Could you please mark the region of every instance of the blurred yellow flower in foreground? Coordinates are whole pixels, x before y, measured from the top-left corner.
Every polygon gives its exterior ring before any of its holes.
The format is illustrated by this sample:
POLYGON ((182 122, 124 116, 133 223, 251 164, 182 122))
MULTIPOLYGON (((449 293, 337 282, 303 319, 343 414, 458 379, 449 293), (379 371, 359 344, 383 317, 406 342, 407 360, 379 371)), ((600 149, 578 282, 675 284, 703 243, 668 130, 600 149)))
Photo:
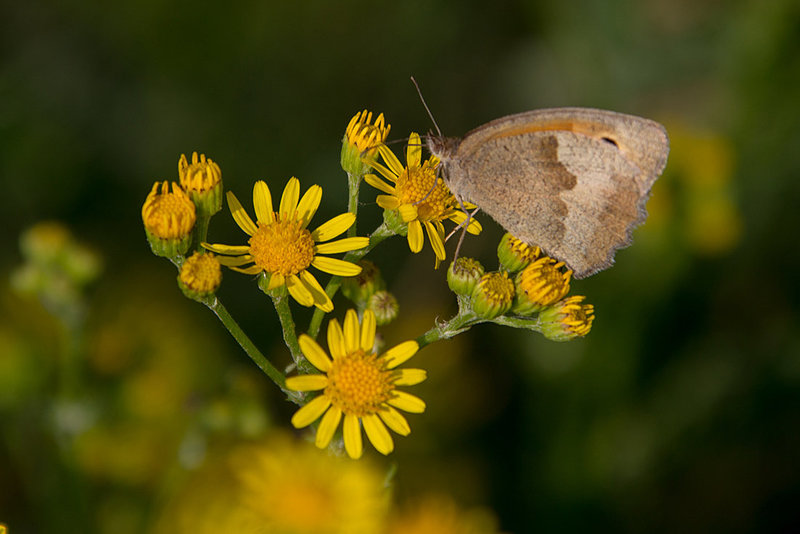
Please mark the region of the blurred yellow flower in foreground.
POLYGON ((227 533, 246 534, 265 533, 300 534, 373 534, 382 532, 389 501, 384 488, 383 475, 371 462, 354 462, 322 454, 307 443, 296 441, 286 435, 277 435, 259 443, 241 446, 203 468, 165 508, 155 530, 155 534, 214 534, 227 533))
POLYGON ((429 495, 403 508, 402 512, 394 514, 386 534, 492 534, 499 533, 497 522, 491 511, 480 508, 464 510, 457 507, 455 502, 449 497, 438 495, 429 495))

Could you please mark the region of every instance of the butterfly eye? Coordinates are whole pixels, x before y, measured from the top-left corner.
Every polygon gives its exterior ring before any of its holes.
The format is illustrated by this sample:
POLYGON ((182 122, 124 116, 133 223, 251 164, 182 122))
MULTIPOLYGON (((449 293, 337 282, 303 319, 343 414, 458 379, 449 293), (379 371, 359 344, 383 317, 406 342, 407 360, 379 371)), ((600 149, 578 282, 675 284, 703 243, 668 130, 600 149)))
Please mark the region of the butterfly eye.
POLYGON ((605 136, 600 139, 614 146, 615 147, 619 148, 617 142, 613 139, 605 136))

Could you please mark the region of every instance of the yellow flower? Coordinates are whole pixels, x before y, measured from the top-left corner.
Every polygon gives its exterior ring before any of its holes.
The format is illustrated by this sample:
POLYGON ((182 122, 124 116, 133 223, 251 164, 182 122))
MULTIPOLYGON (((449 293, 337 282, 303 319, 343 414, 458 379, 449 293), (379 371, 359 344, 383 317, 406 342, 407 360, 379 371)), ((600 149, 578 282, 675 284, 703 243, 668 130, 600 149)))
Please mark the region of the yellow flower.
POLYGON ((374 352, 376 321, 374 314, 369 310, 365 311, 360 325, 355 311, 351 309, 346 314, 343 329, 335 318, 329 321, 327 335, 328 347, 332 358, 309 336, 301 335, 299 339, 301 350, 312 365, 324 373, 304 375, 288 378, 286 384, 288 388, 297 391, 323 391, 319 395, 297 411, 291 421, 296 428, 303 428, 323 416, 316 434, 316 445, 321 448, 327 447, 343 417, 343 435, 345 448, 350 458, 357 459, 362 455, 362 424, 370 441, 377 450, 386 456, 395 448, 386 426, 404 437, 411 432, 406 420, 395 408, 412 413, 423 413, 426 404, 417 397, 397 389, 397 387, 414 385, 426 380, 426 371, 419 369, 396 369, 396 367, 413 356, 419 348, 416 341, 406 341, 388 350, 379 356, 374 352))
POLYGON ((353 237, 325 243, 346 231, 356 221, 353 213, 343 213, 323 224, 312 232, 306 228, 320 204, 322 193, 321 187, 314 185, 299 199, 300 183, 294 176, 288 182, 283 192, 278 212, 273 211, 272 196, 266 183, 262 181, 255 182, 253 197, 257 223, 251 219, 233 193, 227 192, 228 203, 234 219, 241 229, 250 236, 247 245, 202 244, 209 250, 229 257, 218 257, 220 263, 245 274, 265 273, 269 278, 267 290, 272 290, 285 285, 292 297, 303 306, 316 306, 327 313, 333 309, 333 304, 317 280, 307 269, 311 266, 331 274, 341 276, 355 276, 361 272, 361 267, 350 262, 319 255, 346 252, 366 247, 369 242, 368 237, 353 237))
POLYGON ((516 272, 523 269, 540 256, 542 250, 537 246, 530 245, 521 241, 509 233, 505 233, 502 238, 498 246, 498 258, 502 267, 509 272, 516 272))
POLYGON ((387 530, 387 534, 496 534, 500 532, 498 527, 497 520, 492 511, 484 508, 477 508, 465 509, 461 508, 448 496, 432 494, 404 506, 400 511, 395 513, 387 530))
POLYGON ((343 458, 334 458, 319 454, 308 443, 299 443, 285 436, 259 446, 241 449, 232 460, 241 485, 242 503, 260 518, 265 532, 275 532, 299 534, 354 533, 372 534, 381 530, 388 503, 383 487, 383 475, 371 462, 350 462, 343 458))
POLYGON ((142 208, 142 217, 148 240, 155 254, 165 257, 173 257, 186 252, 191 241, 191 234, 196 221, 196 208, 188 196, 176 183, 172 182, 172 192, 169 192, 169 182, 165 181, 162 183, 156 182, 148 195, 142 208))
POLYGON ((511 308, 515 292, 514 283, 510 280, 506 271, 496 271, 482 275, 478 281, 473 291, 473 309, 477 315, 488 320, 504 314, 511 308))
POLYGON ((543 256, 531 263, 516 276, 516 296, 514 304, 514 312, 523 315, 534 313, 561 300, 570 290, 570 280, 573 273, 571 270, 561 271, 565 264, 547 256, 543 256))
POLYGON ((358 112, 351 120, 346 129, 345 135, 342 140, 341 165, 346 172, 359 177, 367 171, 374 157, 378 146, 384 142, 390 130, 390 125, 386 124, 382 113, 378 115, 374 123, 372 123, 373 113, 366 110, 358 112))
MULTIPOLYGON (((373 174, 366 174, 365 181, 386 194, 377 196, 377 204, 386 210, 396 210, 408 228, 407 236, 410 249, 413 253, 418 253, 422 248, 424 242, 423 225, 438 261, 445 260, 444 240, 445 236, 444 227, 441 221, 448 219, 460 225, 467 219, 468 215, 458 207, 458 202, 445 184, 442 178, 436 176, 436 168, 439 163, 438 158, 432 157, 423 163, 421 157, 422 151, 420 138, 417 133, 411 133, 406 153, 406 166, 404 167, 395 155, 384 145, 379 146, 379 151, 387 167, 376 163, 371 164, 390 184, 373 174)), ((467 228, 468 233, 476 235, 483 229, 477 219, 471 218, 467 228)), ((472 209, 474 205, 466 205, 465 208, 472 209)))
POLYGON ((182 264, 178 278, 180 286, 186 295, 192 298, 199 298, 215 292, 220 285, 222 276, 221 271, 220 264, 215 255, 210 253, 200 253, 196 252, 182 264))
POLYGON ((590 304, 582 304, 586 297, 578 295, 564 299, 550 307, 544 309, 539 316, 542 334, 549 339, 556 341, 567 341, 577 337, 583 337, 590 332, 594 318, 594 306, 590 304))
POLYGON ((208 459, 178 490, 167 502, 151 532, 155 534, 262 534, 269 533, 292 534, 371 534, 382 532, 389 505, 381 470, 372 462, 353 462, 321 454, 311 445, 283 434, 276 434, 249 444, 236 445, 232 450, 210 453, 208 459))
POLYGON ((204 155, 193 152, 191 165, 185 155, 181 155, 178 164, 179 177, 181 186, 191 198, 200 213, 209 216, 218 212, 222 205, 222 183, 220 167, 212 160, 204 155))

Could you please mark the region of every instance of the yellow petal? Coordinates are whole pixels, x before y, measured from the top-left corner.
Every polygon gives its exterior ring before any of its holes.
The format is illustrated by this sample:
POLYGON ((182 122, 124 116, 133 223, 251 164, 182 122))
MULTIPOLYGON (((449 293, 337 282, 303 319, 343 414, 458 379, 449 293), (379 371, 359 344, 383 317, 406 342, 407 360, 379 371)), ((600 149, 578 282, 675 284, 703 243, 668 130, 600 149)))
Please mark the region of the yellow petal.
POLYGON ((287 183, 285 187, 281 198, 279 211, 281 215, 282 220, 292 219, 296 213, 299 196, 300 185, 298 178, 292 177, 287 183))
POLYGON ((286 280, 284 276, 278 273, 271 273, 268 285, 267 290, 272 290, 285 284, 286 280))
POLYGON ((301 350, 310 363, 316 368, 324 372, 330 371, 331 366, 331 362, 329 357, 318 343, 312 338, 305 334, 301 334, 298 340, 301 350))
POLYGON ((440 236, 435 225, 430 222, 426 221, 425 226, 428 237, 435 254, 439 260, 444 260, 446 256, 444 247, 443 236, 440 236))
POLYGON ((384 176, 390 179, 390 175, 394 175, 395 179, 403 173, 404 167, 397 157, 395 155, 386 145, 382 144, 378 148, 379 153, 386 164, 390 172, 389 177, 378 169, 384 176))
POLYGON ((370 185, 381 191, 390 195, 395 195, 395 188, 385 182, 376 175, 372 174, 366 174, 363 179, 370 185))
POLYGON ((415 132, 412 132, 409 138, 406 151, 406 161, 408 167, 419 167, 421 163, 422 147, 419 135, 415 132))
POLYGON ((388 401, 390 405, 410 413, 422 413, 425 409, 425 402, 415 396, 402 391, 396 390, 393 398, 388 401))
POLYGON ((250 248, 248 245, 236 246, 232 245, 216 244, 202 243, 203 247, 213 252, 218 254, 229 255, 237 255, 248 254, 250 248))
POLYGON ((316 256, 312 261, 312 266, 324 272, 338 276, 343 276, 348 277, 357 275, 361 272, 362 267, 353 263, 338 259, 321 256, 316 256))
POLYGON ((266 223, 271 223, 275 221, 275 216, 272 201, 271 193, 266 183, 260 180, 255 183, 253 195, 255 209, 257 220, 266 223))
POLYGON ((248 254, 240 256, 217 256, 217 260, 221 265, 230 266, 234 266, 238 267, 243 265, 254 261, 253 257, 248 254))
POLYGON ((421 224, 417 219, 408 223, 408 233, 407 238, 411 252, 416 253, 420 252, 424 243, 424 239, 421 224))
POLYGON ((331 319, 328 324, 327 336, 328 348, 333 359, 341 358, 347 355, 345 348, 344 335, 341 327, 336 319, 331 319))
POLYGON ((321 254, 335 254, 343 252, 347 252, 361 249, 369 245, 369 237, 351 237, 327 243, 317 244, 315 247, 315 252, 321 254))
POLYGON ((419 347, 418 342, 411 340, 399 344, 386 351, 382 356, 386 363, 388 369, 392 369, 408 360, 418 351, 419 347))
POLYGON ((407 223, 414 220, 418 219, 418 211, 416 206, 412 204, 402 204, 398 206, 399 212, 403 221, 407 223))
POLYGON ((467 232, 474 235, 479 235, 482 231, 482 226, 480 222, 475 218, 471 216, 470 222, 467 227, 467 232))
POLYGON ((370 310, 365 310, 362 320, 359 344, 362 350, 368 353, 372 352, 375 340, 376 326, 376 319, 374 313, 370 310))
POLYGON ((378 416, 384 421, 389 428, 398 434, 405 436, 409 435, 411 430, 407 421, 402 414, 390 406, 386 406, 385 408, 378 412, 378 416))
POLYGON ((311 235, 315 242, 323 242, 334 238, 343 233, 352 226, 355 221, 356 217, 353 213, 348 212, 339 215, 331 219, 317 228, 311 235))
POLYGON ((246 268, 242 268, 234 266, 230 266, 230 269, 244 274, 251 275, 257 274, 263 271, 263 268, 257 265, 254 265, 246 268))
POLYGON ((300 200, 297 209, 297 216, 299 221, 301 221, 301 226, 305 228, 317 210, 320 204, 322 196, 322 188, 318 185, 312 185, 303 196, 300 200))
POLYGON ((291 420, 292 425, 296 428, 302 428, 310 424, 320 417, 323 413, 330 405, 330 400, 323 394, 318 396, 302 407, 294 414, 291 420))
POLYGON ((394 382, 395 385, 400 386, 412 386, 423 382, 427 377, 427 372, 422 369, 404 369, 396 371, 401 375, 394 382))
MULTIPOLYGON (((482 226, 478 220, 474 217, 469 217, 470 221, 467 227, 467 232, 477 236, 482 230, 482 226)), ((448 218, 458 225, 460 225, 467 219, 468 215, 461 211, 454 211, 448 218)))
POLYGON ((309 307, 315 304, 313 295, 299 279, 296 275, 291 275, 286 278, 286 286, 291 296, 301 305, 309 307))
POLYGON ((376 202, 378 206, 386 210, 392 211, 397 209, 400 205, 399 200, 395 196, 383 195, 378 195, 376 198, 376 202))
POLYGON ((353 309, 349 309, 345 316, 343 327, 345 347, 346 352, 350 354, 354 352, 358 349, 360 337, 358 317, 356 311, 353 309))
POLYGON ((350 458, 357 459, 361 457, 363 450, 361 431, 358 417, 351 414, 346 414, 344 418, 343 429, 343 433, 345 448, 350 458))
POLYGON ((228 205, 235 222, 246 233, 252 236, 257 232, 258 228, 246 212, 236 197, 232 192, 228 191, 227 194, 228 205))
POLYGON ((327 313, 333 310, 333 303, 329 297, 313 275, 306 270, 304 270, 299 273, 299 277, 304 286, 312 295, 315 306, 327 313))
POLYGON ((310 374, 306 375, 302 375, 286 378, 286 387, 291 390, 296 391, 315 391, 324 389, 328 384, 328 378, 326 375, 318 374, 310 374))
POLYGON ((368 438, 378 452, 387 455, 393 451, 394 446, 393 441, 385 425, 377 415, 372 414, 361 418, 368 438))
POLYGON ((325 414, 322 419, 318 428, 315 441, 316 446, 320 448, 324 448, 328 446, 340 422, 342 414, 341 410, 335 406, 331 406, 329 410, 325 414))
MULTIPOLYGON (((371 160, 369 163, 372 168, 380 173, 384 178, 393 183, 397 181, 399 175, 395 175, 390 169, 374 160, 371 160)), ((378 150, 380 151, 380 147, 378 150)))

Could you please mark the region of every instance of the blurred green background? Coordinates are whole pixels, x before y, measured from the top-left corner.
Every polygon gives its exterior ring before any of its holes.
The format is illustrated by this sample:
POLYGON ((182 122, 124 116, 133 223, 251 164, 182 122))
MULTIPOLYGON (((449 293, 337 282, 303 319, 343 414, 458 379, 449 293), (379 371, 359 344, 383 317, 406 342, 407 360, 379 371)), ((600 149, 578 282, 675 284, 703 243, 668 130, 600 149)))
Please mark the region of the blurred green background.
MULTIPOLYGON (((250 209, 252 183, 265 178, 278 191, 291 175, 326 190, 316 224, 346 209, 346 181, 338 162, 342 133, 352 115, 363 108, 385 113, 395 140, 431 127, 408 76, 415 75, 444 134, 459 135, 495 117, 535 108, 568 105, 601 107, 658 119, 670 132, 672 148, 666 172, 653 189, 649 221, 636 232, 634 246, 618 253, 615 267, 572 286, 597 307, 594 329, 586 339, 558 345, 537 335, 489 325, 424 349, 411 362, 429 371, 429 380, 413 390, 429 404, 389 459, 372 458, 384 467, 398 463, 393 496, 399 502, 430 492, 450 495, 460 506, 491 508, 503 532, 786 532, 800 528, 800 267, 797 232, 800 222, 800 4, 794 0, 738 1, 665 0, 325 2, 48 2, 35 0, 0 4, 0 240, 0 314, 0 519, 12 532, 145 532, 206 451, 289 426, 292 408, 239 349, 207 309, 179 295, 172 266, 149 253, 139 210, 154 180, 176 180, 179 154, 202 151, 221 165, 224 184, 250 209), (102 272, 91 287, 69 297, 71 312, 11 290, 11 276, 22 264, 20 233, 41 220, 59 220, 100 258, 102 272), (78 376, 66 376, 64 361, 72 358, 78 376)), ((401 318, 383 331, 389 344, 415 337, 456 309, 430 248, 413 257, 399 238, 371 253, 400 302, 401 318)), ((289 363, 274 311, 249 277, 226 271, 220 296, 258 345, 279 366, 289 363)), ((485 221, 486 231, 464 248, 492 269, 500 229, 485 221)), ((212 220, 210 240, 238 244, 244 238, 225 210, 212 220)), ((359 227, 362 236, 381 220, 372 190, 363 188, 359 227)), ((334 316, 343 317, 345 302, 338 301, 334 316)))

